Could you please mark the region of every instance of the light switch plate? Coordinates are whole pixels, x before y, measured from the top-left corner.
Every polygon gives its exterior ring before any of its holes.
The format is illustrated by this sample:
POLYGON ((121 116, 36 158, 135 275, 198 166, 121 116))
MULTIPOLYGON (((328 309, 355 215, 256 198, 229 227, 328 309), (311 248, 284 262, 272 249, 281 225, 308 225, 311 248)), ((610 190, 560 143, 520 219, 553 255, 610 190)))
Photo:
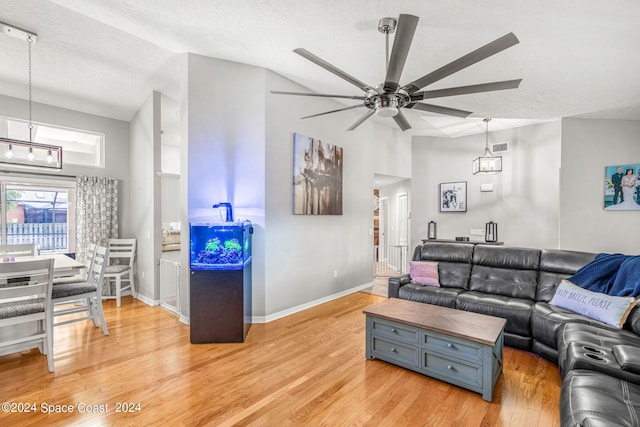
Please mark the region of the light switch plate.
POLYGON ((493 190, 493 184, 481 184, 480 188, 481 192, 492 192, 493 190))

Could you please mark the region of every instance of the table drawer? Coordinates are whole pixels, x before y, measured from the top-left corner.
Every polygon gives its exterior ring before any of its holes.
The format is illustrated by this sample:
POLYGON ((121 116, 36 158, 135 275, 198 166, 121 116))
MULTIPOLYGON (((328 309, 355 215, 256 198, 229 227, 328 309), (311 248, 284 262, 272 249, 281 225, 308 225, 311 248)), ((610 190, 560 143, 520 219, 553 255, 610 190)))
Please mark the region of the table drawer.
POLYGON ((446 358, 437 354, 426 352, 422 352, 422 368, 435 377, 448 380, 456 384, 469 386, 476 389, 482 387, 482 366, 466 363, 465 362, 446 358))
POLYGON ((411 346, 377 337, 373 336, 372 350, 375 356, 381 359, 388 360, 390 359, 396 362, 402 362, 406 365, 407 364, 414 367, 414 370, 418 365, 418 359, 419 349, 415 346, 411 346))
POLYGON ((372 318, 372 334, 380 336, 385 336, 397 341, 415 344, 419 344, 420 331, 416 328, 399 323, 375 318, 372 318))
POLYGON ((480 362, 482 359, 482 346, 476 343, 459 339, 442 334, 431 332, 425 332, 423 336, 423 344, 425 348, 437 350, 438 352, 448 356, 452 356, 456 358, 480 362))

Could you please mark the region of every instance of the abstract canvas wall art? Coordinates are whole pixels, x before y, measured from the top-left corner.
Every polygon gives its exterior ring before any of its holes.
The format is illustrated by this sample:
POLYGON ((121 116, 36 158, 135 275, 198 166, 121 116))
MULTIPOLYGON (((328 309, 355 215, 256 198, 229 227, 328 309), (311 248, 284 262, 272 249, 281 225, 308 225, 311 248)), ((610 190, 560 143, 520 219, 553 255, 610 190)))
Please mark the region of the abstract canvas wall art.
POLYGON ((293 214, 308 215, 342 215, 342 206, 343 148, 315 138, 309 137, 298 133, 293 133, 293 214))

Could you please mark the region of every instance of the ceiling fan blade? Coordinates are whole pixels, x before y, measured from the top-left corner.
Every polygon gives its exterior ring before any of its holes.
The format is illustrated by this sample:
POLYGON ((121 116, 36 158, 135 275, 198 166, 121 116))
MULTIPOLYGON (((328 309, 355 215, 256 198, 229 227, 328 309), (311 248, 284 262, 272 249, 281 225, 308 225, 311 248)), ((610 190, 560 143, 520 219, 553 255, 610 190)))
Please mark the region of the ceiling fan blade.
POLYGON ((301 117, 301 119, 305 119, 324 115, 342 111, 358 108, 364 107, 364 104, 360 104, 362 105, 357 105, 338 109, 325 112, 307 116, 301 117))
POLYGON ((464 118, 473 113, 471 112, 457 109, 429 104, 420 103, 416 102, 413 102, 406 105, 406 108, 411 108, 411 109, 424 111, 464 118))
POLYGON ((330 72, 352 84, 358 87, 362 90, 366 92, 372 91, 374 90, 371 86, 367 85, 354 77, 341 70, 329 63, 303 48, 298 48, 293 51, 330 72))
POLYGON ((304 96, 321 97, 338 98, 351 99, 360 100, 364 100, 367 98, 364 96, 355 96, 345 95, 327 94, 307 93, 299 92, 277 91, 271 91, 272 94, 289 95, 304 96))
POLYGON ((401 110, 398 110, 398 112, 393 118, 396 123, 400 128, 403 132, 407 130, 412 128, 411 127, 406 117, 402 112, 401 110))
POLYGON ((405 14, 401 14, 399 17, 396 33, 390 57, 384 85, 384 90, 390 92, 394 92, 400 87, 398 83, 402 73, 415 32, 419 18, 416 16, 405 14))
POLYGON ((359 119, 346 130, 351 131, 352 131, 356 129, 356 128, 370 117, 375 113, 375 109, 371 109, 368 111, 359 119))
POLYGON ((513 33, 509 33, 463 56, 440 68, 404 86, 403 89, 411 94, 428 85, 485 59, 520 42, 513 33))
POLYGON ((512 80, 464 86, 434 90, 417 92, 411 95, 411 100, 416 101, 434 98, 451 96, 476 93, 512 89, 518 88, 522 80, 523 79, 515 79, 517 80, 512 80))

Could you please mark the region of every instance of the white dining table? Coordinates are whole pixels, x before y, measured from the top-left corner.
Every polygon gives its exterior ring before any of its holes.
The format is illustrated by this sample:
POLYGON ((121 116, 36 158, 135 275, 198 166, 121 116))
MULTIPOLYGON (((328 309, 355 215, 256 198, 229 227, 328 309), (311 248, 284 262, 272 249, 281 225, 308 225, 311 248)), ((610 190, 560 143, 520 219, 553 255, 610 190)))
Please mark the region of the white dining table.
POLYGON ((54 259, 54 277, 61 277, 72 276, 80 273, 85 267, 85 265, 63 254, 40 254, 42 255, 29 256, 7 257, 0 257, 0 263, 9 262, 21 262, 45 259, 54 259))

